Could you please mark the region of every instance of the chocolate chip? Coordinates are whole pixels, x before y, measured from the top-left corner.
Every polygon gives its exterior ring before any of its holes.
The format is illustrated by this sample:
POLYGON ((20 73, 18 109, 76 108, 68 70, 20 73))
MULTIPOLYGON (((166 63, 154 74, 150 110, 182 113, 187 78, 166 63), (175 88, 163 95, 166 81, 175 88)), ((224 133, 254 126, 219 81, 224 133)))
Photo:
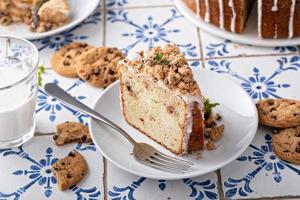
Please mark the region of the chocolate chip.
POLYGON ((70 152, 68 155, 68 156, 72 157, 76 157, 75 156, 74 152, 70 152))
POLYGON ((107 84, 108 82, 107 78, 106 80, 105 78, 104 83, 107 84))
POLYGON ((88 81, 90 79, 90 75, 87 75, 86 77, 86 81, 88 81))
POLYGON ((85 48, 89 45, 85 43, 81 44, 80 43, 79 47, 84 48, 85 48))
POLYGON ((269 100, 271 101, 268 101, 268 103, 270 106, 274 105, 274 104, 273 100, 269 100))
POLYGON ((107 52, 109 53, 113 53, 115 49, 116 48, 108 48, 107 52))
POLYGON ((65 163, 63 162, 62 161, 61 165, 65 166, 65 163))
POLYGON ((58 135, 53 135, 53 140, 57 140, 58 139, 58 135))
POLYGON ((131 91, 131 86, 127 85, 126 87, 128 91, 131 91))
POLYGON ((55 169, 53 170, 58 171, 58 168, 56 167, 53 168, 55 169))
POLYGON ((112 75, 116 74, 115 73, 113 70, 109 70, 109 74, 112 75))
POLYGON ((298 116, 298 113, 293 113, 294 118, 295 117, 298 116))
MULTIPOLYGON (((300 153, 300 146, 298 146, 295 151, 298 153, 300 153)), ((299 145, 299 144, 298 143, 298 145, 299 145)))
POLYGON ((66 58, 68 59, 72 59, 72 56, 71 55, 67 55, 66 58))
POLYGON ((100 74, 101 70, 99 68, 95 68, 94 70, 93 68, 93 74, 97 76, 100 74))
POLYGON ((88 136, 84 135, 81 137, 81 141, 84 142, 86 141, 87 137, 88 136))
POLYGON ((115 77, 111 78, 112 83, 113 82, 117 80, 116 79, 118 78, 115 77))
POLYGON ((277 120, 277 116, 272 115, 271 118, 271 119, 276 120, 277 120))
POLYGON ((86 174, 82 173, 81 172, 81 176, 84 176, 86 174))
POLYGON ((68 121, 66 121, 66 123, 71 123, 68 121))
POLYGON ((72 177, 69 173, 67 176, 68 179, 72 178, 72 177))
POLYGON ((71 64, 69 60, 64 60, 63 65, 67 66, 71 66, 69 65, 71 64))
POLYGON ((271 112, 275 111, 276 109, 275 108, 271 108, 270 111, 271 112))

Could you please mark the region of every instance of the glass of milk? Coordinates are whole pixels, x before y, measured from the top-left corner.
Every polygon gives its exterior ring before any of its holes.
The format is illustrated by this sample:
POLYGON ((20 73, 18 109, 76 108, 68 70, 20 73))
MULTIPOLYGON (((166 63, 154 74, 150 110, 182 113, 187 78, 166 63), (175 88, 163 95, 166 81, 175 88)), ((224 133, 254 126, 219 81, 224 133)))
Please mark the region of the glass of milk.
POLYGON ((8 148, 18 146, 24 143, 34 136, 36 120, 35 119, 35 107, 38 88, 37 81, 37 73, 39 57, 38 55, 38 51, 34 45, 28 41, 20 38, 4 36, 0 36, 0 148, 8 148))

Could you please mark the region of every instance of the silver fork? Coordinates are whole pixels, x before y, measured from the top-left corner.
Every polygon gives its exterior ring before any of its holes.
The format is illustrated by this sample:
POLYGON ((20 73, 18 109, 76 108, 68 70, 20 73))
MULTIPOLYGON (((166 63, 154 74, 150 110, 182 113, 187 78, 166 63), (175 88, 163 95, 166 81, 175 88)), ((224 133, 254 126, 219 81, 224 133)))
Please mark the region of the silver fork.
POLYGON ((78 101, 73 97, 67 93, 60 87, 53 83, 47 83, 44 88, 47 93, 52 96, 64 103, 79 110, 80 111, 87 114, 94 119, 107 125, 115 130, 124 136, 133 146, 133 154, 135 159, 139 162, 146 165, 156 169, 168 172, 175 173, 184 173, 188 171, 193 164, 193 163, 183 160, 169 156, 157 150, 151 146, 145 143, 139 143, 132 139, 127 132, 111 121, 82 103, 78 101))

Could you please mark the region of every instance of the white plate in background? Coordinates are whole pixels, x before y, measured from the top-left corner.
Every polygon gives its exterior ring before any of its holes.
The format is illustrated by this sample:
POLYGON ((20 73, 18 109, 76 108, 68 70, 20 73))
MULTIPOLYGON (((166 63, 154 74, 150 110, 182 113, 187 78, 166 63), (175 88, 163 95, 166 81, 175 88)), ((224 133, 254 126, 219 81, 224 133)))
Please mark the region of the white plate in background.
POLYGON ((69 0, 70 4, 70 22, 67 24, 56 29, 48 31, 48 32, 41 33, 33 32, 30 31, 29 26, 23 23, 14 23, 8 26, 4 26, 0 25, 0 35, 11 35, 23 38, 30 40, 43 38, 51 36, 55 34, 57 34, 70 29, 77 25, 87 18, 97 7, 99 3, 99 0, 69 0))

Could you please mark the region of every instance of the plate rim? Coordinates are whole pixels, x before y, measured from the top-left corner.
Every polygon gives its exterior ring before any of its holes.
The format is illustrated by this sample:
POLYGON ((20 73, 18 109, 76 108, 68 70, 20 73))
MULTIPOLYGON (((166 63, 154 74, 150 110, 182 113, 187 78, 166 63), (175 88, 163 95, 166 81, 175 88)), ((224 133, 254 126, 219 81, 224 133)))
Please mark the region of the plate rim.
MULTIPOLYGON (((96 121, 90 117, 88 121, 89 125, 89 131, 92 138, 93 142, 98 150, 99 150, 103 157, 109 161, 117 167, 131 174, 148 178, 152 179, 177 180, 187 178, 191 178, 205 175, 216 171, 226 166, 235 160, 241 155, 245 152, 252 142, 253 141, 258 129, 258 113, 255 104, 245 90, 238 84, 229 78, 216 72, 214 72, 208 69, 203 68, 199 69, 207 72, 210 73, 215 73, 215 75, 220 76, 228 80, 240 88, 243 93, 248 97, 252 107, 255 113, 254 114, 255 121, 254 130, 250 138, 249 139, 249 143, 250 144, 246 145, 237 152, 229 159, 210 168, 210 170, 206 170, 205 172, 200 173, 196 171, 192 173, 177 174, 177 176, 161 176, 145 174, 141 174, 129 168, 127 168, 123 166, 116 161, 112 159, 100 148, 92 130, 92 125, 96 125, 96 121)), ((91 108, 95 110, 95 108, 101 99, 111 88, 117 86, 115 85, 119 84, 119 80, 107 87, 94 103, 91 108)))
POLYGON ((205 22, 200 18, 197 18, 195 14, 183 3, 183 0, 174 0, 174 3, 176 7, 185 18, 193 24, 202 29, 206 32, 211 34, 220 38, 226 39, 242 44, 255 46, 266 47, 290 46, 300 45, 300 37, 298 37, 290 39, 264 39, 258 37, 258 35, 255 39, 247 37, 242 34, 233 33, 222 29, 213 25, 209 24, 205 22), (250 43, 246 41, 251 41, 250 43))
MULTIPOLYGON (((87 18, 93 13, 100 3, 99 0, 89 0, 91 3, 91 5, 89 9, 87 9, 87 12, 83 13, 82 14, 78 19, 74 21, 64 25, 56 29, 41 33, 31 34, 33 35, 18 36, 28 40, 36 40, 53 36, 62 32, 67 31, 71 29, 79 24, 87 18)), ((5 35, 15 35, 12 33, 8 34, 5 35)))

